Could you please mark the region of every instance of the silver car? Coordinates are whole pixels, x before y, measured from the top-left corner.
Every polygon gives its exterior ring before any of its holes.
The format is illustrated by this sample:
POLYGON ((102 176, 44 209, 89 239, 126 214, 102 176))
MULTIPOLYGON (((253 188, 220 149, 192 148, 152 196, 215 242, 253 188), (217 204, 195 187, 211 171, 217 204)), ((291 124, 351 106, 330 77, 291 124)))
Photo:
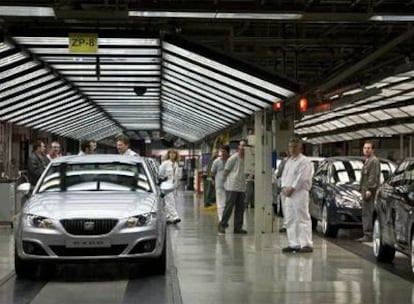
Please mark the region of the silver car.
MULTIPOLYGON (((128 260, 143 259, 155 274, 164 274, 166 269, 166 225, 163 196, 174 189, 172 183, 162 182, 159 187, 153 160, 148 158, 116 155, 88 155, 84 156, 68 156, 55 159, 46 168, 34 189, 30 198, 25 204, 18 216, 15 237, 15 270, 18 277, 32 276, 39 264, 53 264, 62 261, 99 260, 128 260)), ((20 191, 29 191, 31 185, 23 184, 18 187, 20 191)))

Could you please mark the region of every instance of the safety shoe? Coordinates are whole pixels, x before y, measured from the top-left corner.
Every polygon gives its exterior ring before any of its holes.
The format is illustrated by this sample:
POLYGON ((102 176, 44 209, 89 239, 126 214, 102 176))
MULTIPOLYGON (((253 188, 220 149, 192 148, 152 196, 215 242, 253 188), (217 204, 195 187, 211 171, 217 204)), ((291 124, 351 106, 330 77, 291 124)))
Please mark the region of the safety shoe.
POLYGON ((291 247, 287 246, 289 247, 282 248, 282 252, 285 253, 295 253, 299 251, 301 249, 298 247, 291 247))
POLYGON ((279 229, 280 234, 281 233, 285 233, 287 231, 285 227, 283 227, 279 229))
POLYGON ((177 218, 172 221, 173 224, 177 224, 181 222, 181 219, 179 218, 177 218))
POLYGON ((218 208, 217 207, 215 204, 211 204, 213 205, 210 205, 203 207, 203 210, 206 211, 214 211, 218 208))
POLYGON ((309 253, 313 252, 313 248, 310 246, 305 246, 299 249, 300 254, 301 253, 309 253))
POLYGON ((243 229, 239 230, 235 230, 234 233, 235 234, 247 234, 247 231, 243 229))
POLYGON ((218 233, 221 234, 225 234, 225 229, 220 223, 218 226, 218 233))
POLYGON ((372 238, 371 238, 367 236, 364 236, 358 239, 355 240, 358 242, 372 242, 372 238))

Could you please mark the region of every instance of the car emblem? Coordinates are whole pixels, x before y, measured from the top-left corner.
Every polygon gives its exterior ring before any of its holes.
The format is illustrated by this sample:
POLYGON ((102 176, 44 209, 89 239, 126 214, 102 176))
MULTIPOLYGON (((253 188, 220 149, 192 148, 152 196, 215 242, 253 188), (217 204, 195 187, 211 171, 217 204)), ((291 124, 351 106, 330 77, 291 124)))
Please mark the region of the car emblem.
POLYGON ((93 231, 94 229, 94 227, 95 223, 91 221, 86 221, 88 222, 84 222, 84 230, 87 231, 93 231))

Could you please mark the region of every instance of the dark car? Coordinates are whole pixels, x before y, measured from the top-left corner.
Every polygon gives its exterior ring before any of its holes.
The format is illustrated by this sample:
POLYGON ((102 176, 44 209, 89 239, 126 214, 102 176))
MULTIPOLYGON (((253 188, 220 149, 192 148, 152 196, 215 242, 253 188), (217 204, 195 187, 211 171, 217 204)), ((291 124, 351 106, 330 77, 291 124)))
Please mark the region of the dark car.
POLYGON ((411 257, 411 267, 414 274, 414 158, 408 158, 400 164, 394 174, 378 190, 375 202, 373 237, 373 252, 378 262, 391 262, 395 255, 396 250, 411 257))
MULTIPOLYGON (((313 182, 310 195, 310 206, 309 208, 311 216, 313 229, 317 226, 317 221, 321 221, 322 231, 325 236, 336 237, 339 228, 349 228, 362 227, 361 215, 362 211, 361 206, 361 196, 359 188, 361 175, 364 159, 363 157, 344 156, 326 158, 319 166, 313 177, 313 182)), ((384 159, 380 159, 381 165, 381 183, 389 177, 395 169, 395 165, 391 162, 384 159)))

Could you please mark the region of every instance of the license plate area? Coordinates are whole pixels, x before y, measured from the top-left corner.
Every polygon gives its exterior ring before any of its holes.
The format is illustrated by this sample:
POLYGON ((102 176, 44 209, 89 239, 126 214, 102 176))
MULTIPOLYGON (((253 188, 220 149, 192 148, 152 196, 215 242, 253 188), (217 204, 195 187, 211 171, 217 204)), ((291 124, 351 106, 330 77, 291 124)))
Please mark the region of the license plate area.
POLYGON ((111 247, 110 241, 105 239, 76 239, 72 240, 67 240, 64 245, 68 248, 107 248, 111 247))

